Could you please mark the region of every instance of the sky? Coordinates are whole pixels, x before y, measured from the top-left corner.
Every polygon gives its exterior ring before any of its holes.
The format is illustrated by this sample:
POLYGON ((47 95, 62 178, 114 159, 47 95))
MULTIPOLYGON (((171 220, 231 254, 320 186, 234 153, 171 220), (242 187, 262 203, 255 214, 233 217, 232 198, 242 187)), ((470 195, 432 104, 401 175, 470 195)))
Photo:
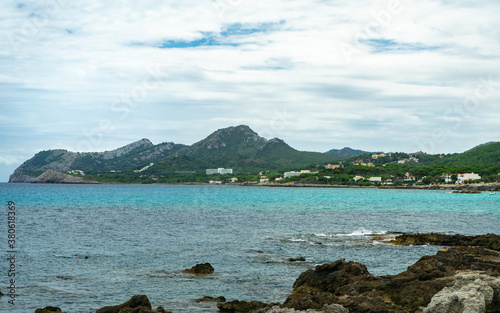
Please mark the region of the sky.
POLYGON ((500 1, 424 0, 420 1, 390 0, 365 1, 329 0, 146 0, 142 1, 48 0, 0 1, 0 182, 5 182, 14 169, 41 150, 60 149, 82 152, 112 150, 142 138, 149 138, 155 145, 165 141, 192 145, 217 129, 245 124, 267 139, 278 137, 298 150, 323 152, 348 147, 370 151, 446 153, 462 152, 482 143, 500 140, 500 1))

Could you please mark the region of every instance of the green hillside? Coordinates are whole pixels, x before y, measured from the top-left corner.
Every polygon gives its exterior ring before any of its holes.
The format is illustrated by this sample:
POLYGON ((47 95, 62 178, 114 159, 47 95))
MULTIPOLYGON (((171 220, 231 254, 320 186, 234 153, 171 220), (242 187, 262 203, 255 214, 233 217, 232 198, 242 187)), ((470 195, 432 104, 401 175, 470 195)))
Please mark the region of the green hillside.
POLYGON ((232 168, 235 173, 257 173, 261 171, 273 171, 295 169, 326 162, 338 160, 338 156, 322 153, 297 151, 278 138, 268 140, 261 137, 247 126, 242 125, 217 130, 206 138, 190 146, 180 144, 168 143, 154 145, 146 138, 112 151, 87 153, 76 153, 63 150, 50 150, 40 152, 18 168, 10 178, 10 182, 29 182, 48 169, 63 172, 75 170, 81 170, 98 180, 105 176, 107 181, 116 181, 124 182, 130 179, 147 175, 151 177, 171 176, 174 172, 185 171, 195 171, 200 174, 204 174, 207 168, 232 168), (138 174, 133 172, 141 169, 154 162, 154 166, 149 167, 138 174))

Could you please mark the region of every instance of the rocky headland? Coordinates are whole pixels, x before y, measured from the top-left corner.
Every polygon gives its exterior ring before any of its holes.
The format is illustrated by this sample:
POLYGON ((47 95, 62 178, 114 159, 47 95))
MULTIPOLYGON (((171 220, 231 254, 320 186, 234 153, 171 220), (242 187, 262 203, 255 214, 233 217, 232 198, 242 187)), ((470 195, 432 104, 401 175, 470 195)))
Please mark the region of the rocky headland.
POLYGON ((75 176, 48 169, 39 176, 30 180, 29 183, 45 183, 66 184, 99 184, 99 182, 93 181, 84 177, 75 176))

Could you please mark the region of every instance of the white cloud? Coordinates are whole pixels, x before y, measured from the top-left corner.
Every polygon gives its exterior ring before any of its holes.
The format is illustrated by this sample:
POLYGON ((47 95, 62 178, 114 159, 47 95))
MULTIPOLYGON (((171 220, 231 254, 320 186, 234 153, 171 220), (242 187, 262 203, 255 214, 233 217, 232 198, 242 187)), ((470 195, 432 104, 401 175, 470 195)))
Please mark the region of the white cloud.
POLYGON ((102 136, 98 144, 91 145, 97 150, 109 149, 143 137, 186 143, 196 142, 217 128, 238 124, 248 124, 267 136, 279 137, 302 150, 327 150, 352 143, 361 148, 413 151, 417 145, 411 137, 428 140, 433 130, 445 127, 464 117, 446 112, 473 95, 482 78, 493 75, 492 92, 470 116, 469 120, 480 119, 470 127, 460 127, 448 135, 448 145, 439 145, 445 151, 460 151, 462 146, 453 142, 465 136, 477 144, 491 139, 483 130, 499 133, 497 116, 500 109, 492 104, 500 100, 500 77, 494 77, 500 70, 500 29, 496 28, 500 3, 490 2, 474 3, 424 0, 417 2, 402 0, 396 13, 389 13, 389 1, 256 0, 167 1, 153 0, 134 2, 73 1, 69 3, 31 0, 22 2, 4 1, 0 5, 0 99, 2 142, 13 148, 26 147, 36 141, 49 149, 59 145, 72 147, 90 132, 99 131, 102 136), (161 45, 190 45, 194 47, 162 49, 161 45), (348 63, 342 47, 354 48, 348 63), (111 121, 114 128, 101 129, 102 121, 111 121), (127 112, 117 110, 118 105, 130 108, 127 112), (151 76, 155 69, 160 69, 161 75, 151 76))

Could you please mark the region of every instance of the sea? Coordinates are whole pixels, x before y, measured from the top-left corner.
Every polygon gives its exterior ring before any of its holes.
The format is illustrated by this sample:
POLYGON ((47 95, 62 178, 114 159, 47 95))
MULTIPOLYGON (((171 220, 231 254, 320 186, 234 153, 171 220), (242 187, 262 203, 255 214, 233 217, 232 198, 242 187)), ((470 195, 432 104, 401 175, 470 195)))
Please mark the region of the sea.
POLYGON ((194 185, 95 185, 17 184, 2 183, 0 187, 1 212, 0 217, 0 248, 3 252, 0 265, 0 311, 26 313, 47 306, 56 306, 67 312, 93 312, 104 306, 121 304, 135 295, 147 295, 155 309, 159 305, 172 312, 219 312, 215 303, 199 303, 193 300, 206 296, 216 297, 223 296, 228 300, 256 300, 264 302, 283 302, 292 291, 293 283, 301 273, 318 265, 343 259, 364 263, 373 275, 398 274, 423 256, 435 254, 441 246, 394 246, 384 241, 399 233, 424 232, 459 233, 469 235, 500 233, 500 194, 453 194, 448 191, 374 189, 370 188, 301 188, 194 185), (215 268, 214 275, 198 276, 182 272, 195 265, 208 262, 215 268), (14 246, 9 246, 9 232, 8 223, 9 201, 14 205, 15 217, 14 246), (305 261, 289 262, 289 258, 304 257, 305 261))

